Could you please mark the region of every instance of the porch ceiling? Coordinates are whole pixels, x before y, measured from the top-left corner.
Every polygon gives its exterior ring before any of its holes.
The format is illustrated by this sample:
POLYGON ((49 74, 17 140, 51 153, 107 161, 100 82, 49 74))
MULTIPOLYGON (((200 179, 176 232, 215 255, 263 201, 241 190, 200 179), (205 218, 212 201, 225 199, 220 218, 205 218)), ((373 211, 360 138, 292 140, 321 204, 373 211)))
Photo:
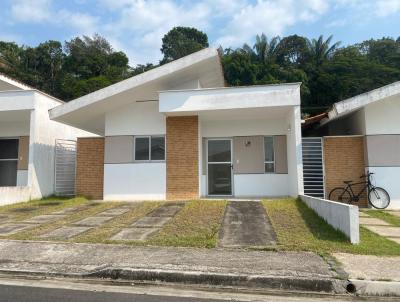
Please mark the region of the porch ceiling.
POLYGON ((31 111, 29 110, 16 110, 12 111, 0 111, 0 121, 1 123, 6 122, 25 122, 23 121, 29 122, 30 120, 30 115, 31 111))

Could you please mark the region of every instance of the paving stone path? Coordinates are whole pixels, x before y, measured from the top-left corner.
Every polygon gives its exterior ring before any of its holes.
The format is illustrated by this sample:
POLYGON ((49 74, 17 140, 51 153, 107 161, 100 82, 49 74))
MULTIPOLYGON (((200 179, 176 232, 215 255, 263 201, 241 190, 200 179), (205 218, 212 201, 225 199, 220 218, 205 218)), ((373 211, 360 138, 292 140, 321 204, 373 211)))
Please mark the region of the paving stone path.
POLYGON ((219 245, 222 247, 262 247, 274 245, 276 244, 276 235, 271 224, 264 208, 260 202, 250 201, 231 201, 226 208, 220 235, 219 245))
POLYGON ((124 241, 131 240, 144 240, 153 235, 157 232, 169 221, 184 207, 184 203, 168 203, 157 208, 145 216, 139 219, 130 225, 130 227, 122 229, 122 230, 111 238, 113 240, 120 240, 124 241))
MULTIPOLYGON (((360 224, 362 225, 369 230, 377 234, 393 241, 400 244, 400 227, 393 226, 385 221, 382 220, 377 218, 374 218, 370 216, 366 213, 364 212, 360 212, 360 224)), ((392 214, 395 212, 389 212, 392 214)))

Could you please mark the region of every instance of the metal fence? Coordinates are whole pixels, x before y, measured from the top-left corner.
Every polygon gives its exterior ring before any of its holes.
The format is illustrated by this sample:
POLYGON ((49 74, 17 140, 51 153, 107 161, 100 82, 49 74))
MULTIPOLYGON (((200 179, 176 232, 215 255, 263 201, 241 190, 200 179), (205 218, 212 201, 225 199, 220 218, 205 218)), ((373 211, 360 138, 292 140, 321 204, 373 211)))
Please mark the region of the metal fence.
POLYGON ((316 137, 318 138, 303 138, 302 141, 303 165, 304 189, 304 194, 315 197, 324 198, 325 193, 324 184, 324 174, 323 153, 323 149, 322 138, 316 137))
POLYGON ((76 164, 76 141, 69 140, 65 140, 57 139, 55 147, 55 194, 60 196, 75 195, 75 186, 76 164))

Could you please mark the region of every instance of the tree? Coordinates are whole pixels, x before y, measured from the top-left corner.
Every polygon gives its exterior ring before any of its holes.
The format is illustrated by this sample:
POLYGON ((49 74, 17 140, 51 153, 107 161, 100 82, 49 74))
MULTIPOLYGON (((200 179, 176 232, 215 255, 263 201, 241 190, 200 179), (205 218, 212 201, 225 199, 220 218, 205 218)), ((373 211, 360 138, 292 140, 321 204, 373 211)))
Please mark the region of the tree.
POLYGON ((161 51, 164 56, 160 63, 164 64, 169 62, 180 58, 200 50, 209 46, 208 42, 208 38, 206 34, 194 28, 186 27, 175 27, 167 33, 162 39, 162 44, 161 51))
POLYGON ((279 36, 274 37, 269 41, 265 34, 262 33, 261 35, 257 35, 255 44, 252 48, 247 44, 243 44, 242 50, 250 55, 254 59, 261 63, 273 63, 276 58, 276 51, 280 40, 279 36))
POLYGON ((296 35, 292 35, 282 39, 279 43, 276 48, 277 61, 280 65, 284 66, 288 66, 299 67, 304 65, 308 57, 307 39, 303 37, 296 35))
POLYGON ((235 86, 242 85, 250 85, 255 83, 257 74, 257 67, 251 60, 250 56, 242 51, 238 50, 236 51, 230 52, 222 57, 222 64, 224 68, 224 73, 226 81, 231 85, 235 86))
POLYGON ((311 61, 313 61, 316 67, 320 66, 333 55, 334 51, 338 48, 341 43, 342 42, 337 42, 332 45, 330 45, 331 41, 333 37, 332 35, 330 36, 324 41, 323 35, 320 35, 318 39, 306 40, 307 42, 309 53, 310 53, 311 61))

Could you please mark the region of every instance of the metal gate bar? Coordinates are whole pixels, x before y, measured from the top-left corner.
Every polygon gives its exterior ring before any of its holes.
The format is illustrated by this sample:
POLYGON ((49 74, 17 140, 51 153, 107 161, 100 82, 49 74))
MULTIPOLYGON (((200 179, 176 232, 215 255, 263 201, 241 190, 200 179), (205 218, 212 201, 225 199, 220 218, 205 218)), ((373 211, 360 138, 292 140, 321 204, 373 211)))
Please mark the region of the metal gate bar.
POLYGON ((318 138, 303 138, 302 141, 303 165, 304 191, 305 195, 317 197, 324 198, 325 194, 324 181, 323 150, 322 142, 322 138, 316 137, 318 138))
POLYGON ((65 140, 57 139, 55 147, 55 194, 59 196, 67 196, 75 194, 76 152, 76 141, 70 140, 65 140))

